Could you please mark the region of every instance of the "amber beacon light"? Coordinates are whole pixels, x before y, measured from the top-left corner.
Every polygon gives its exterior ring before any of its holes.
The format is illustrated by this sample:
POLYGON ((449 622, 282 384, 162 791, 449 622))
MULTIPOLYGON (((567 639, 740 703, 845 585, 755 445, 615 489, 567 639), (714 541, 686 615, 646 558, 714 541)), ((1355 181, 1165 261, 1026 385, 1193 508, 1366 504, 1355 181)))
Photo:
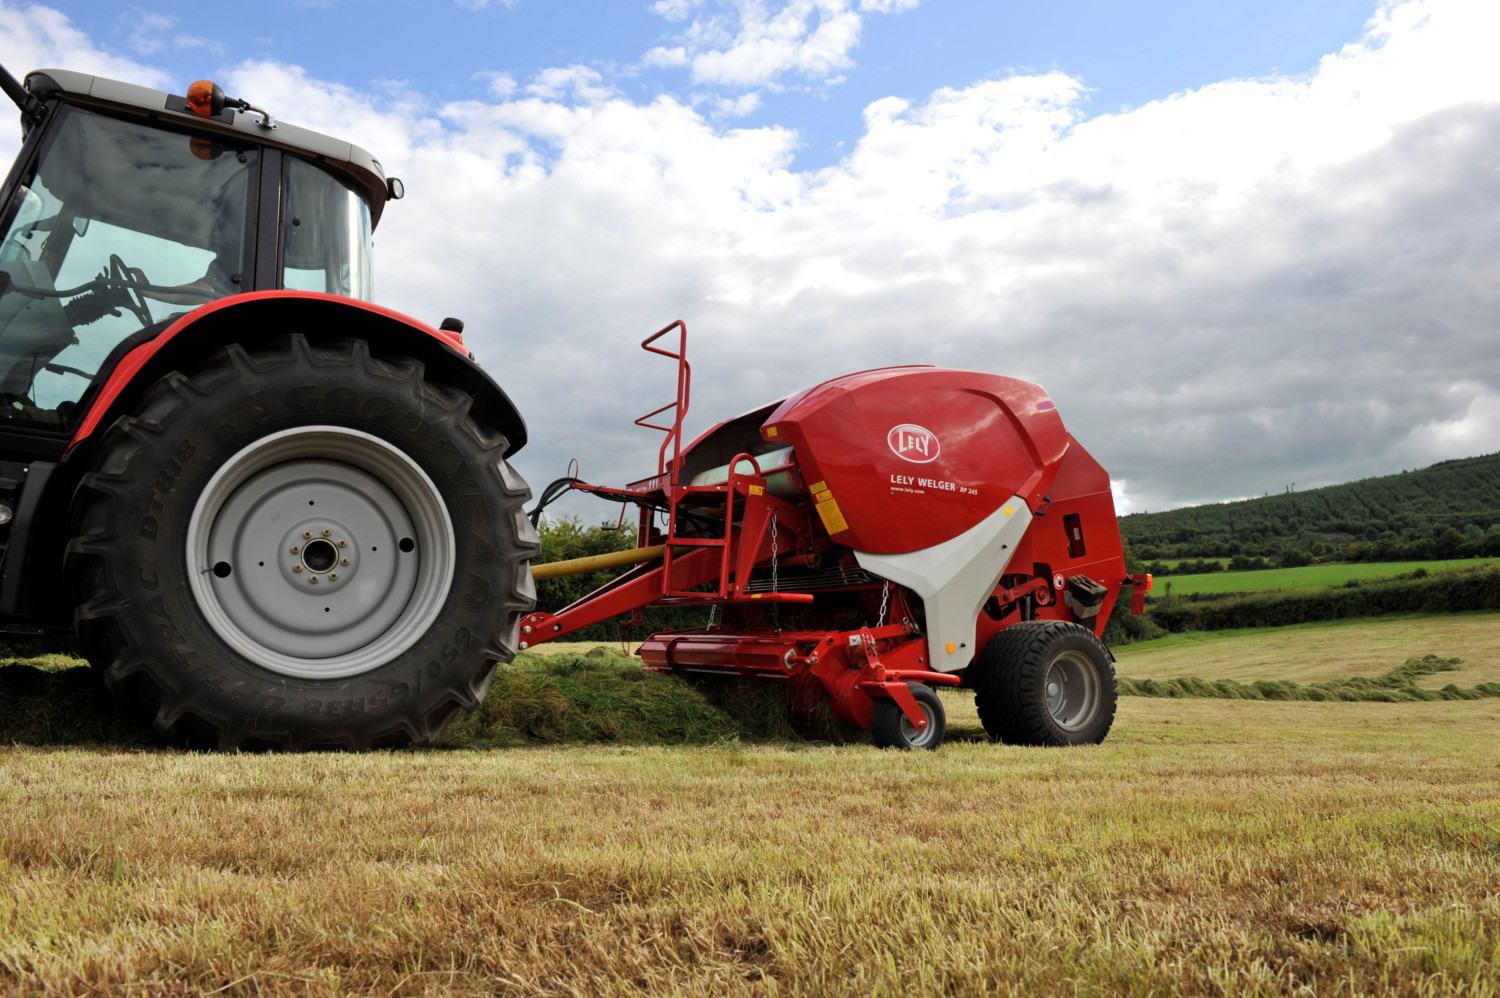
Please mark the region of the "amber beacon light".
POLYGON ((189 86, 186 96, 186 103, 193 112, 203 117, 215 117, 226 107, 225 92, 215 83, 208 80, 199 80, 189 86))

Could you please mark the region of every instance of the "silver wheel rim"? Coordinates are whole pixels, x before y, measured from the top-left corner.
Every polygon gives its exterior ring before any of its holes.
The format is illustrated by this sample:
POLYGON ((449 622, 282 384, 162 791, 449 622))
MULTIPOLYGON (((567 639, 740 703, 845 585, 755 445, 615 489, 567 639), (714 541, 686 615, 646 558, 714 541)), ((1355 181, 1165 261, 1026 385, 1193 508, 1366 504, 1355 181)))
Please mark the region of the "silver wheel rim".
POLYGON ((1094 719, 1099 709, 1100 699, 1100 684, 1097 670, 1091 659, 1081 651, 1069 650, 1058 655, 1049 665, 1046 671, 1043 688, 1048 712, 1056 726, 1067 731, 1076 731, 1086 728, 1094 719))
POLYGON ((916 703, 927 722, 926 730, 918 730, 905 713, 901 712, 899 722, 899 729, 901 737, 905 744, 913 748, 920 748, 924 747, 933 740, 936 730, 934 711, 930 704, 918 699, 916 703))
POLYGON ((429 476, 404 453, 375 436, 349 428, 317 424, 271 433, 233 455, 211 478, 194 507, 186 534, 190 589, 212 629, 240 656, 270 671, 300 679, 338 679, 365 673, 394 659, 414 645, 436 620, 453 582, 456 547, 450 513, 429 476))

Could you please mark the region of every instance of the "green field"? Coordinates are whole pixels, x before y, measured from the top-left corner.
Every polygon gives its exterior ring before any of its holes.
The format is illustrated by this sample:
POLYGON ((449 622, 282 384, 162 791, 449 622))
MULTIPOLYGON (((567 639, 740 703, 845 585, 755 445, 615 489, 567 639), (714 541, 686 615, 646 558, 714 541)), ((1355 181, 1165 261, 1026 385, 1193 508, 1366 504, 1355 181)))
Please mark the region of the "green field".
MULTIPOLYGON (((907 754, 788 740, 681 747, 587 744, 501 750, 222 756, 169 749, 11 745, 0 750, 0 994, 177 995, 1116 995, 1496 995, 1500 979, 1500 700, 1391 704, 1122 699, 1115 729, 1102 747, 1061 751, 994 746, 983 739, 969 695, 947 693, 954 738, 939 752, 907 754)), ((1312 681, 1382 672, 1415 655, 1464 657, 1461 686, 1500 673, 1500 613, 1168 637, 1120 650, 1120 674, 1312 681)))
POLYGON ((1294 568, 1239 572, 1222 572, 1177 576, 1160 576, 1155 579, 1151 596, 1158 597, 1170 592, 1177 595, 1204 594, 1321 588, 1346 582, 1353 579, 1385 578, 1422 569, 1433 572, 1446 569, 1481 566, 1495 563, 1497 559, 1462 559, 1380 563, 1349 563, 1316 565, 1294 568))

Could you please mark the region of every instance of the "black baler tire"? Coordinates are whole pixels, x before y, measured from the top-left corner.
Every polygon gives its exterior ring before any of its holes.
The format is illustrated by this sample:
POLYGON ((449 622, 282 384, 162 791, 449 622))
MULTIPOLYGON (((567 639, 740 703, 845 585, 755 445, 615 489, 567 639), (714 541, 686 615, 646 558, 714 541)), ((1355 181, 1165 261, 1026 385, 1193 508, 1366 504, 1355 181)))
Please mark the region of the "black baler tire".
POLYGON ((1093 632, 1074 622, 1047 620, 1016 623, 995 635, 969 670, 965 682, 974 688, 976 707, 982 724, 991 739, 1013 745, 1062 747, 1103 742, 1113 723, 1117 702, 1115 672, 1107 649, 1093 632), (1096 714, 1086 727, 1072 732, 1057 725, 1047 707, 1044 684, 1049 664, 1066 651, 1082 652, 1093 665, 1099 685, 1099 702, 1096 714))
POLYGON ((930 688, 919 683, 907 683, 908 687, 920 706, 926 705, 931 726, 927 732, 921 732, 913 739, 905 729, 912 726, 906 720, 904 712, 894 699, 882 697, 874 700, 871 716, 871 736, 876 747, 906 750, 916 747, 935 750, 941 746, 946 732, 946 713, 936 693, 930 688))
POLYGON ((503 460, 509 443, 470 416, 471 396, 428 381, 422 364, 405 357, 374 357, 362 339, 314 346, 299 334, 250 350, 231 343, 188 374, 175 372, 161 379, 104 435, 75 495, 65 569, 75 602, 75 625, 82 648, 111 691, 167 735, 183 742, 228 750, 247 748, 363 750, 432 741, 460 708, 475 708, 489 687, 496 663, 513 659, 520 618, 535 605, 529 562, 539 547, 522 510, 531 493, 503 460), (208 622, 188 584, 185 535, 194 506, 213 472, 249 444, 278 431, 315 424, 360 430, 401 451, 425 472, 453 524, 452 581, 433 621, 409 648, 363 672, 336 680, 275 673, 235 653, 208 622))

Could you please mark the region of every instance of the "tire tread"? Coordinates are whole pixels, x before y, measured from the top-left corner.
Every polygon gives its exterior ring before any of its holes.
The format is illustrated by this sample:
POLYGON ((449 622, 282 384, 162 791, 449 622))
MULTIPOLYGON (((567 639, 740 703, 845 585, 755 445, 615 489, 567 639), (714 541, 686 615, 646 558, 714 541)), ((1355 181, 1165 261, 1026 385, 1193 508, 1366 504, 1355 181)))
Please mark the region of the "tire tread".
POLYGON ((527 563, 540 547, 523 511, 530 489, 504 462, 507 438, 471 417, 472 398, 464 392, 425 380, 425 366, 413 359, 375 357, 364 340, 351 339, 315 344, 295 333, 264 350, 249 351, 238 343, 227 344, 194 373, 171 372, 147 390, 133 413, 117 420, 103 435, 89 471, 82 476, 71 507, 72 538, 66 548, 66 573, 75 603, 75 629, 85 653, 109 689, 120 700, 173 739, 229 751, 244 747, 293 749, 342 748, 357 750, 433 741, 460 710, 476 707, 487 690, 497 662, 510 662, 516 650, 507 639, 535 602, 527 563), (494 469, 493 492, 499 497, 497 527, 515 536, 495 538, 513 554, 517 570, 491 595, 494 624, 477 640, 476 669, 436 703, 423 707, 420 716, 394 716, 389 724, 308 734, 291 728, 280 731, 216 712, 197 688, 184 688, 152 652, 151 641, 131 632, 140 612, 116 577, 119 559, 115 550, 128 497, 140 494, 143 461, 192 399, 212 398, 231 381, 264 378, 278 368, 300 365, 313 368, 348 367, 374 378, 406 384, 432 423, 448 422, 485 452, 483 464, 494 469))
POLYGON ((978 661, 969 667, 976 674, 965 678, 975 690, 976 708, 983 726, 992 739, 1012 745, 1060 745, 1102 741, 1112 724, 1116 706, 1114 669, 1106 648, 1091 630, 1070 621, 1046 620, 1017 622, 998 633, 984 649, 978 661), (1043 681, 1050 648, 1066 637, 1086 637, 1099 651, 1103 725, 1096 735, 1077 740, 1061 737, 1047 713, 1044 700, 1035 694, 1043 681))

